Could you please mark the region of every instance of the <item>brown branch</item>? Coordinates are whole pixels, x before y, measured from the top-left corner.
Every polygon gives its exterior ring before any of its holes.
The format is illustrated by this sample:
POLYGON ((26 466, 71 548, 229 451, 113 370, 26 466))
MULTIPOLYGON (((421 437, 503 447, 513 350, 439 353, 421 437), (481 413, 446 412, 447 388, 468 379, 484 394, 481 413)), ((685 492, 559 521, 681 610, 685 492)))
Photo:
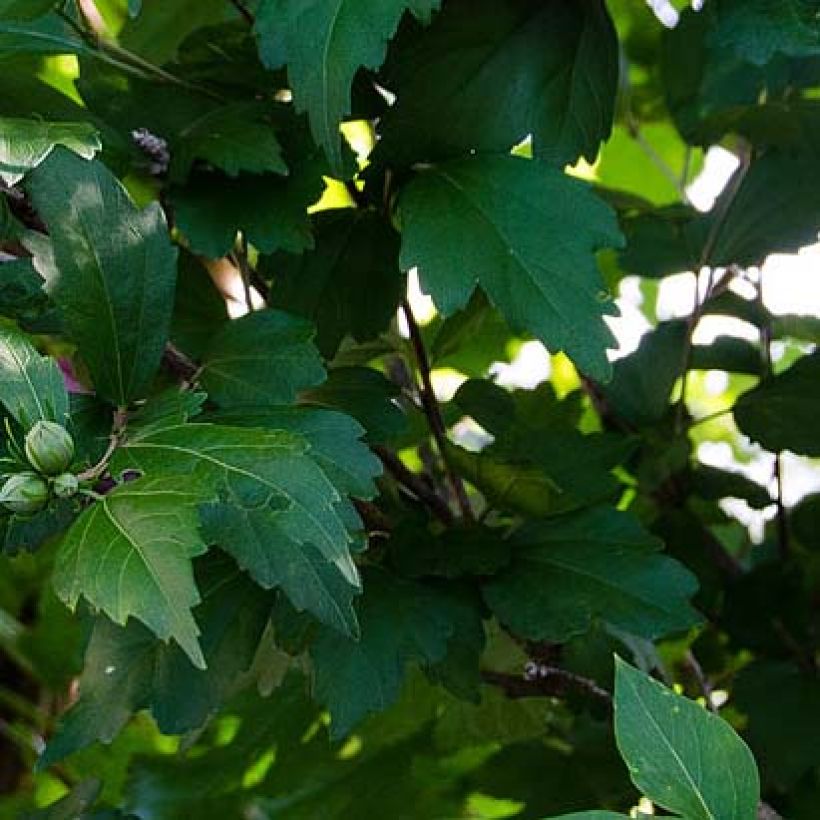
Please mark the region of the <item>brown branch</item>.
POLYGON ((573 692, 581 692, 612 708, 612 695, 592 680, 560 668, 552 666, 540 665, 535 676, 521 676, 487 670, 483 670, 481 675, 484 682, 501 688, 507 697, 515 699, 530 697, 551 697, 564 698, 573 692))
POLYGON ((453 515, 448 505, 422 478, 411 471, 399 458, 395 453, 380 445, 374 445, 373 450, 396 481, 410 491, 418 500, 427 505, 434 514, 444 523, 449 525, 453 523, 453 515))
POLYGON ((161 362, 164 369, 176 377, 178 381, 188 384, 195 382, 199 374, 200 368, 185 354, 170 342, 168 342, 163 353, 161 362))
POLYGON ((407 322, 411 342, 420 376, 419 397, 430 428, 439 450, 447 477, 456 499, 463 518, 470 521, 475 518, 463 482, 448 462, 447 453, 447 438, 446 429, 437 399, 432 385, 430 364, 420 331, 407 298, 400 303, 407 322))

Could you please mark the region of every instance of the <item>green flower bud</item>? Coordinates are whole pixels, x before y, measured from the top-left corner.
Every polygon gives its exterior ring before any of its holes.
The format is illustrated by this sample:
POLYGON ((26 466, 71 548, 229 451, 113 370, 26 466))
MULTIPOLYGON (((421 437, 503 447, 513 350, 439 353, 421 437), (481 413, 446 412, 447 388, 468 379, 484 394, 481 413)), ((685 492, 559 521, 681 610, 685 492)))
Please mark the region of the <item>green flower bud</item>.
POLYGON ((40 420, 36 423, 27 434, 25 440, 25 452, 30 464, 40 473, 46 475, 56 475, 62 473, 70 464, 74 456, 74 443, 72 438, 65 428, 54 422, 40 420))
POLYGON ((70 473, 62 473, 53 479, 52 486, 55 496, 62 499, 73 497, 78 492, 79 486, 79 482, 77 477, 70 473))
POLYGON ((12 475, 0 489, 0 504, 13 513, 24 514, 36 513, 46 505, 49 493, 47 484, 39 475, 29 472, 12 475))

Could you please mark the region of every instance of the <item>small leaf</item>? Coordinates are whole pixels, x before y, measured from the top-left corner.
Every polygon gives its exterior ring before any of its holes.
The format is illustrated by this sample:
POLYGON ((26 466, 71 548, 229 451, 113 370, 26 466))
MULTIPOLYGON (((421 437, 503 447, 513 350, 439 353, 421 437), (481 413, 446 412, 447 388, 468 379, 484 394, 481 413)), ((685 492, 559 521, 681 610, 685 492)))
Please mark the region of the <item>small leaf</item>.
POLYGON ((31 175, 30 188, 35 205, 47 224, 53 242, 57 273, 48 286, 73 339, 77 344, 92 375, 98 394, 121 407, 145 395, 157 369, 168 336, 176 275, 176 252, 171 246, 163 213, 157 202, 139 212, 118 180, 99 161, 88 162, 63 149, 56 149, 31 175))
POLYGON ((653 802, 690 820, 748 820, 757 816, 760 790, 756 764, 749 749, 728 724, 699 705, 682 697, 620 660, 616 658, 615 725, 617 743, 635 785, 653 802))
POLYGON ((62 540, 55 564, 54 585, 58 594, 72 610, 82 597, 118 624, 125 625, 129 617, 136 617, 163 640, 174 638, 197 668, 205 669, 205 660, 198 640, 199 629, 190 611, 201 600, 194 581, 191 559, 207 550, 198 530, 197 505, 207 498, 207 492, 201 483, 179 475, 168 477, 148 477, 123 485, 99 500, 82 514, 62 540))
POLYGON ((55 146, 60 145, 66 147, 85 159, 92 159, 102 146, 96 129, 90 123, 47 122, 41 121, 0 117, 0 178, 8 186, 15 185, 27 172, 36 167, 48 156, 55 146))
POLYGON ((736 403, 733 411, 737 424, 741 431, 770 451, 777 452, 788 450, 806 456, 820 456, 820 443, 816 434, 816 423, 820 409, 820 353, 814 353, 801 359, 789 369, 741 396, 736 403))
POLYGON ((513 563, 484 587, 484 597, 496 615, 522 637, 558 643, 588 631, 594 619, 599 618, 619 628, 650 639, 687 629, 702 620, 687 600, 698 590, 695 578, 676 561, 658 554, 661 543, 644 530, 633 516, 601 506, 542 522, 529 522, 513 539, 513 563))
POLYGON ((401 265, 406 270, 418 265, 423 288, 430 293, 441 311, 447 315, 466 305, 477 283, 497 306, 514 330, 532 332, 554 352, 564 350, 587 374, 605 381, 611 373, 605 350, 615 342, 601 315, 614 313, 614 307, 605 300, 604 287, 593 254, 604 247, 621 244, 613 212, 583 184, 539 162, 513 157, 477 157, 443 164, 421 173, 403 189, 399 202, 402 230, 401 265))
POLYGON ((37 420, 54 421, 66 426, 69 418, 69 401, 62 374, 55 360, 49 357, 40 355, 22 334, 0 327, 0 400, 8 412, 23 429, 28 430, 37 420))
POLYGON ((300 390, 317 385, 326 379, 326 374, 317 350, 313 344, 315 329, 312 324, 298 317, 280 311, 266 310, 251 313, 223 326, 205 352, 201 377, 202 386, 217 404, 228 407, 291 404, 300 390))

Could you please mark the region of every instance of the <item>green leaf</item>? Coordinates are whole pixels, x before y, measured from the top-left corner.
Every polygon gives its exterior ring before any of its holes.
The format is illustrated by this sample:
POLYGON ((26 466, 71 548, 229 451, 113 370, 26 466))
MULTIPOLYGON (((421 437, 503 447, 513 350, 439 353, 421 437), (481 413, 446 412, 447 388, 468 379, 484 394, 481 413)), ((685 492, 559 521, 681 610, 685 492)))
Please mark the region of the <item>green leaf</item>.
POLYGON ((38 420, 55 421, 65 425, 69 418, 68 397, 62 375, 55 360, 47 356, 40 356, 23 334, 0 326, 0 400, 8 412, 25 431, 38 420))
POLYGON ((441 0, 310 0, 306 3, 295 0, 263 0, 257 14, 255 28, 262 60, 271 69, 287 64, 289 81, 299 111, 307 111, 315 140, 324 148, 335 174, 343 173, 343 163, 339 126, 350 110, 350 89, 358 68, 378 69, 384 58, 387 41, 393 36, 404 11, 409 8, 418 19, 428 21, 432 10, 439 7, 441 0))
POLYGON ((242 231, 250 243, 266 254, 281 250, 297 254, 314 245, 306 209, 322 195, 323 183, 317 169, 294 169, 289 177, 267 174, 239 175, 235 180, 215 174, 197 173, 183 188, 172 190, 171 197, 178 223, 194 251, 211 258, 221 258, 233 249, 237 232, 242 231))
POLYGON ((265 111, 257 105, 244 103, 234 103, 229 105, 214 108, 184 126, 173 140, 177 151, 172 153, 172 170, 177 178, 184 178, 195 160, 201 160, 223 171, 230 177, 236 177, 242 172, 261 174, 267 172, 287 175, 288 171, 273 126, 262 119, 260 115, 265 111))
POLYGON ((399 388, 376 370, 365 367, 339 367, 329 371, 328 380, 318 387, 303 392, 300 398, 304 403, 332 409, 340 409, 357 419, 366 430, 368 441, 376 443, 388 441, 398 436, 405 430, 407 422, 404 414, 394 400, 401 394, 399 388))
POLYGON ((348 525, 362 528, 351 502, 340 494, 310 454, 308 441, 294 433, 229 427, 207 424, 184 424, 140 434, 126 441, 115 457, 114 469, 135 468, 147 474, 193 475, 213 487, 219 500, 203 508, 203 533, 225 550, 264 588, 281 587, 297 608, 310 610, 319 619, 347 632, 354 630, 349 601, 359 588, 359 575, 350 553, 348 525))
POLYGON ((629 816, 607 811, 595 811, 591 811, 576 813, 562 815, 548 820, 625 820, 629 816))
POLYGON ((357 642, 341 638, 335 631, 322 630, 311 650, 315 671, 315 697, 331 711, 331 736, 338 738, 345 736, 368 713, 382 711, 397 700, 404 679, 406 663, 413 662, 428 666, 443 660, 447 653, 449 639, 454 634, 460 609, 464 604, 440 591, 398 578, 375 569, 366 576, 364 583, 365 593, 358 608, 361 636, 357 642))
POLYGON ((237 320, 225 324, 205 351, 200 383, 217 404, 224 406, 259 406, 281 404, 291 404, 300 390, 317 385, 327 377, 318 353, 313 344, 315 329, 310 322, 280 311, 266 310, 251 313, 237 320))
POLYGON ((513 538, 513 564, 484 586, 484 597, 496 616, 522 637, 558 643, 588 631, 594 619, 599 618, 621 629, 652 639, 689 628, 702 620, 687 600, 698 590, 695 578, 676 561, 658 554, 662 543, 643 529, 634 517, 608 508, 598 507, 543 522, 530 522, 513 538))
POLYGON ((36 271, 30 259, 17 259, 13 261, 4 262, 0 271, 0 315, 16 320, 21 326, 28 329, 32 323, 47 314, 53 307, 43 290, 44 280, 36 271))
POLYGON ((57 149, 31 174, 30 189, 36 208, 47 223, 53 243, 58 272, 49 287, 72 339, 76 342, 91 373, 98 394, 121 407, 145 395, 157 369, 168 336, 176 275, 176 254, 171 245, 163 213, 157 202, 140 212, 116 178, 99 161, 88 162, 63 149, 57 149))
POLYGON ((55 589, 64 602, 73 609, 81 597, 123 626, 130 616, 140 620, 164 641, 173 637, 197 668, 205 669, 205 660, 198 638, 200 631, 190 611, 200 600, 194 579, 191 559, 207 550, 198 530, 197 505, 208 497, 206 488, 190 476, 162 477, 147 477, 125 484, 97 501, 82 514, 61 541, 54 572, 55 589))
POLYGON ((820 443, 815 433, 815 423, 820 411, 820 354, 815 353, 801 359, 789 369, 740 397, 736 403, 733 411, 735 419, 741 431, 770 451, 777 452, 788 450, 806 456, 820 456, 820 443))
POLYGON ((71 27, 56 14, 51 13, 29 22, 12 23, 0 21, 0 60, 22 54, 54 55, 59 54, 94 54, 93 50, 77 34, 71 27))
POLYGON ((385 114, 378 156, 385 156, 389 164, 463 156, 470 150, 504 152, 531 135, 533 154, 560 167, 583 156, 593 162, 601 143, 610 135, 618 74, 618 48, 614 27, 601 0, 582 0, 572 3, 517 0, 500 4, 491 0, 448 2, 427 31, 411 26, 397 40, 379 81, 398 96, 397 102, 385 114))
POLYGON ((208 669, 195 669, 187 656, 177 646, 158 642, 153 634, 133 619, 121 628, 103 616, 96 619, 86 651, 84 668, 80 683, 80 700, 64 715, 39 764, 40 768, 49 765, 98 740, 110 744, 131 716, 144 709, 149 709, 162 731, 169 734, 180 734, 200 727, 222 703, 235 685, 235 678, 250 667, 269 616, 272 600, 236 568, 232 560, 214 551, 197 562, 196 575, 203 600, 194 610, 202 632, 200 641, 208 669))
POLYGON ((804 57, 820 55, 820 23, 815 0, 716 0, 717 28, 710 34, 710 44, 716 49, 726 49, 734 52, 743 59, 757 65, 768 63, 777 53, 795 57, 804 57))
POLYGON ((57 144, 66 147, 85 159, 92 159, 102 146, 96 129, 89 123, 46 122, 38 120, 34 120, 0 117, 0 178, 8 186, 15 185, 26 173, 40 164, 51 152, 57 144))
POLYGON ((478 282, 491 301, 496 304, 514 330, 531 332, 555 352, 563 349, 587 374, 605 381, 611 373, 605 350, 615 342, 601 315, 615 312, 605 297, 603 284, 595 262, 594 251, 622 242, 613 213, 580 182, 538 162, 512 157, 480 157, 446 163, 421 173, 404 188, 399 201, 402 229, 401 265, 406 270, 418 265, 422 284, 445 315, 465 306, 478 282))
POLYGON ((56 0, 0 0, 0 19, 15 20, 30 20, 35 19, 43 15, 51 9, 56 4, 56 0))
POLYGON ((369 341, 388 327, 405 289, 405 281, 398 267, 399 236, 386 221, 373 212, 354 209, 342 209, 317 214, 314 218, 315 247, 298 258, 279 253, 269 262, 273 274, 272 305, 312 319, 317 327, 317 346, 326 357, 333 357, 346 333, 359 342, 369 341))
POLYGON ((697 704, 679 696, 616 657, 615 724, 617 743, 635 785, 653 802, 690 820, 746 820, 756 817, 760 794, 759 781, 754 759, 748 748, 727 723, 697 704))

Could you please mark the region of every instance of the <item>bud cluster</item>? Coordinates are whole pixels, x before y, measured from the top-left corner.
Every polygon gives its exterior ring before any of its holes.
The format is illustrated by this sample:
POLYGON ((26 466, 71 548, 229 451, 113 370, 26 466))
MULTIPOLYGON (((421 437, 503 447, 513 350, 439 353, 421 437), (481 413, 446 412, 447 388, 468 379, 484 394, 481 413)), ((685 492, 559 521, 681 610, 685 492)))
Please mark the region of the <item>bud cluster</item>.
POLYGON ((12 474, 0 488, 0 505, 8 511, 20 515, 31 515, 44 508, 52 495, 60 499, 72 497, 79 491, 79 479, 68 470, 74 458, 74 442, 67 430, 56 422, 42 420, 35 423, 25 437, 24 448, 25 458, 32 469, 12 474))

